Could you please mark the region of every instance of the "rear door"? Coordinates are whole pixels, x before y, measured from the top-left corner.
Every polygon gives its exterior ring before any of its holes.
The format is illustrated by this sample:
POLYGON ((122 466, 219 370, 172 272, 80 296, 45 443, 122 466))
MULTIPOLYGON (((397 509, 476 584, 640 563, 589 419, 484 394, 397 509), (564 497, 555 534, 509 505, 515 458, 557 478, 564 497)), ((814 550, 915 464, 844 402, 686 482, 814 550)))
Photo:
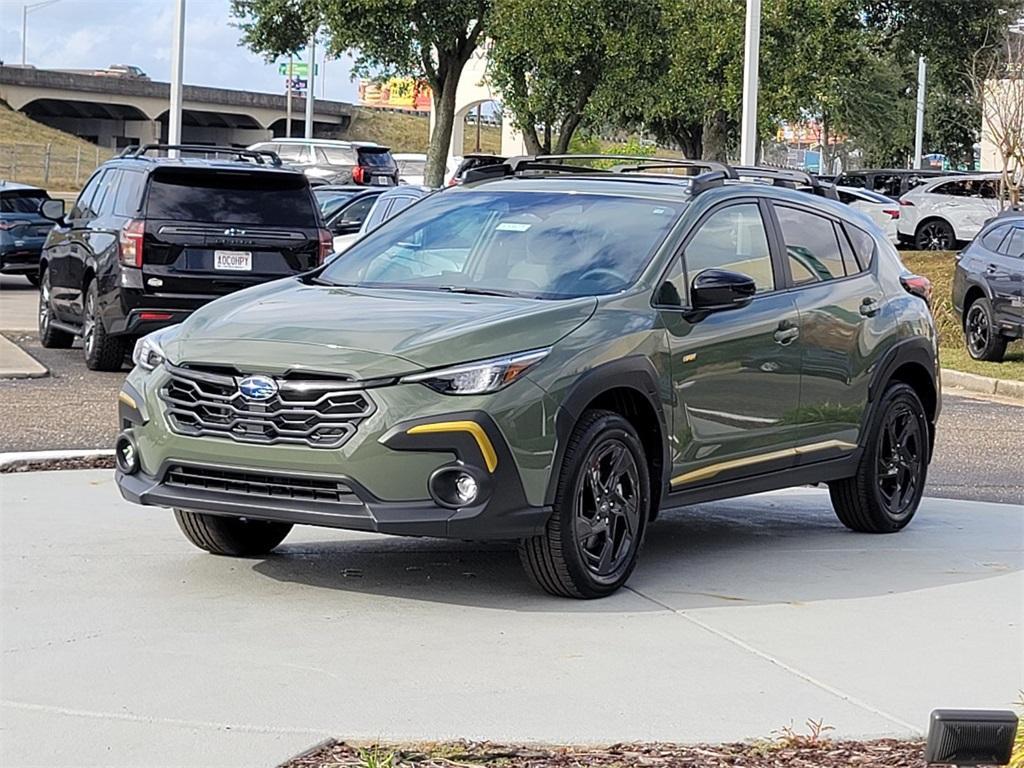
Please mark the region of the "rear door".
POLYGON ((1006 235, 995 249, 984 267, 986 280, 989 286, 997 322, 1007 322, 1016 326, 1024 323, 1024 225, 1017 225, 1009 228, 1006 235))
POLYGON ((318 239, 319 215, 305 177, 296 173, 243 169, 168 167, 153 171, 147 188, 144 207, 145 224, 143 268, 145 291, 152 293, 212 297, 270 280, 306 271, 318 265, 318 239))

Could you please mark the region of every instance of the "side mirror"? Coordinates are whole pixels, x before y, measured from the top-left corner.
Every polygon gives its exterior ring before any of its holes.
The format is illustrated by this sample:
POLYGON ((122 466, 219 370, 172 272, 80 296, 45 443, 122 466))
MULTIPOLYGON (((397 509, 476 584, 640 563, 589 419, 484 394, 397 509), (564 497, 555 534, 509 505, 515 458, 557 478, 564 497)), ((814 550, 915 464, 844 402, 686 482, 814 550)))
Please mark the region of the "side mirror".
POLYGON ((332 233, 336 235, 357 234, 361 226, 362 222, 342 219, 343 220, 336 221, 330 228, 332 233))
POLYGON ((58 223, 63 223, 65 215, 65 202, 61 199, 47 199, 40 204, 39 211, 40 215, 47 219, 51 220, 58 223))
POLYGON ((756 285, 754 279, 742 273, 727 270, 707 269, 696 275, 692 281, 691 290, 692 303, 695 310, 714 311, 739 308, 748 304, 756 293, 756 285))

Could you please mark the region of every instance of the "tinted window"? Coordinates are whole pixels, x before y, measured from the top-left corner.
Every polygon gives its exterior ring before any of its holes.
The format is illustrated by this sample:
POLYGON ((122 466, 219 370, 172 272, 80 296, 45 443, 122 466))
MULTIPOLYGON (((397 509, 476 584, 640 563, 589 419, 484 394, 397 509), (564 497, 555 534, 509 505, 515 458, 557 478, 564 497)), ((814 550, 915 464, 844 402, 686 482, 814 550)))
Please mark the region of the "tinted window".
POLYGON ((338 147, 317 147, 317 150, 321 157, 323 162, 333 165, 354 165, 356 162, 356 156, 354 151, 350 148, 338 147))
POLYGON ((0 213, 37 213, 41 203, 48 199, 48 195, 42 190, 24 190, 22 191, 11 191, 0 194, 0 213))
POLYGON ((304 145, 294 144, 277 144, 266 148, 276 152, 283 162, 306 162, 308 158, 308 147, 304 145))
POLYGON ((886 196, 894 198, 899 197, 902 191, 902 176, 891 174, 880 174, 875 176, 873 185, 874 191, 886 196))
POLYGON ((634 282, 682 210, 676 203, 603 195, 479 190, 468 193, 432 196, 366 236, 326 269, 320 278, 329 282, 367 286, 395 286, 427 290, 489 291, 552 299, 611 293, 624 289, 634 282))
POLYGON ((357 192, 356 190, 348 191, 340 191, 314 190, 314 194, 323 215, 325 219, 329 218, 336 214, 346 202, 352 198, 357 192))
POLYGON ((867 177, 863 175, 852 175, 850 176, 845 176, 841 177, 842 183, 846 186, 861 188, 867 186, 867 177))
POLYGON ((999 251, 999 247, 1006 235, 1009 233, 1010 225, 1002 225, 993 228, 983 235, 981 239, 982 245, 987 249, 994 252, 999 251))
POLYGON ((703 270, 715 268, 740 272, 754 279, 758 292, 773 291, 775 284, 766 232, 759 208, 755 203, 734 205, 717 211, 704 221, 685 249, 684 259, 688 278, 692 283, 693 277, 703 270))
POLYGON ((254 173, 233 171, 215 172, 168 168, 154 173, 150 183, 145 212, 149 218, 229 224, 298 227, 317 227, 317 217, 305 178, 299 174, 269 173, 254 173))
POLYGON ((376 198, 375 196, 366 196, 354 202, 340 212, 339 220, 355 223, 361 223, 366 217, 376 198))
POLYGON ((1008 238, 1002 245, 1001 252, 1009 256, 1020 258, 1024 258, 1024 227, 1015 227, 1008 238))
POLYGON ((105 176, 90 206, 97 216, 106 216, 113 212, 117 189, 122 173, 121 169, 111 169, 105 176))
POLYGON ((121 174, 121 179, 117 191, 114 206, 114 212, 119 215, 131 216, 137 213, 140 207, 142 192, 145 181, 145 174, 139 171, 123 170, 121 174))
POLYGON ((844 277, 846 273, 841 252, 835 230, 830 220, 808 212, 776 204, 775 209, 781 227, 789 264, 794 283, 805 284, 844 277))
POLYGON ((376 168, 387 168, 392 169, 396 166, 392 156, 389 151, 369 150, 361 150, 359 152, 359 161, 361 165, 376 168))
POLYGON ((94 215, 91 210, 90 206, 103 177, 106 173, 106 169, 102 169, 93 176, 86 185, 78 197, 74 206, 68 217, 70 219, 79 219, 90 218, 94 215))
POLYGON ((872 262, 875 248, 875 243, 874 239, 871 235, 857 227, 847 224, 844 228, 853 250, 859 266, 859 270, 866 270, 872 262))
POLYGON ((938 185, 932 189, 932 193, 937 194, 962 197, 967 195, 967 190, 963 181, 953 181, 938 185))

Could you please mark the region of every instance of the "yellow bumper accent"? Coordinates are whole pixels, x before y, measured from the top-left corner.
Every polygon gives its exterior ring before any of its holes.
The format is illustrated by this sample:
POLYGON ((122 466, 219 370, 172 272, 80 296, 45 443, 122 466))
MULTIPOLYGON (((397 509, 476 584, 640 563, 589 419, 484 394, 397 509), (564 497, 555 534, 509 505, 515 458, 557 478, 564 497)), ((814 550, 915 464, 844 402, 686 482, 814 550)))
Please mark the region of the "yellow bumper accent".
POLYGON ((485 462, 488 472, 493 473, 497 466, 498 461, 496 452, 485 430, 477 423, 473 421, 453 421, 416 425, 407 430, 408 435, 453 432, 467 432, 473 436, 478 445, 485 462))
POLYGON ((132 408, 137 410, 138 406, 135 400, 129 395, 123 391, 118 392, 118 401, 127 405, 132 408))
POLYGON ((816 443, 729 460, 697 469, 672 478, 671 485, 676 486, 708 479, 724 471, 751 465, 789 457, 796 457, 815 452, 832 449, 849 450, 855 449, 857 445, 839 440, 829 440, 816 443))

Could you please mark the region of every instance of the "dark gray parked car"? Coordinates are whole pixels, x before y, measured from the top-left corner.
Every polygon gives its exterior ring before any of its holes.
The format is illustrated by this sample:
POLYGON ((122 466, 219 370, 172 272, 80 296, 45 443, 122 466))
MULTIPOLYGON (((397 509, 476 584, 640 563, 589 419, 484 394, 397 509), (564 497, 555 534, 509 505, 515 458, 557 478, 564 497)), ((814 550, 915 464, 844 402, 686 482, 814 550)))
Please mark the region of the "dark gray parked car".
POLYGON ((972 357, 979 360, 1002 361, 1008 341, 1024 337, 1024 210, 1004 212, 988 222, 970 244, 959 255, 954 275, 952 300, 955 309, 963 324, 967 350, 972 357))
POLYGON ((48 233, 53 227, 53 222, 43 217, 39 210, 41 204, 50 198, 45 190, 33 186, 0 180, 0 274, 23 274, 35 285, 39 285, 39 270, 40 254, 48 233))

